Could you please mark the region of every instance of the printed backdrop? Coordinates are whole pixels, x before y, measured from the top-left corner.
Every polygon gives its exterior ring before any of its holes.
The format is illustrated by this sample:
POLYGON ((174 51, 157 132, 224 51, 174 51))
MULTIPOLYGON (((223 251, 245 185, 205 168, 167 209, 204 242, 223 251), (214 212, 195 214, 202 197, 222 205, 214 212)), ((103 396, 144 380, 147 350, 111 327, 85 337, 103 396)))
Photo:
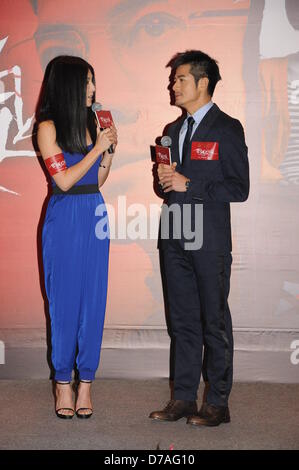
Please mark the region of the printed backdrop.
MULTIPOLYGON (((40 231, 48 189, 47 182, 33 147, 32 140, 35 107, 45 67, 49 60, 60 54, 79 55, 92 64, 96 71, 97 100, 111 110, 119 132, 119 144, 111 175, 103 190, 104 199, 118 210, 119 196, 123 197, 127 208, 133 204, 143 204, 149 232, 151 223, 150 205, 161 203, 152 190, 152 166, 150 148, 165 126, 181 113, 170 104, 168 85, 169 70, 164 66, 176 52, 194 48, 203 50, 218 60, 222 77, 213 99, 224 111, 240 120, 245 128, 251 171, 251 194, 246 203, 232 205, 233 245, 233 266, 230 302, 235 328, 282 330, 296 330, 299 326, 299 244, 298 240, 299 152, 299 6, 297 0, 120 0, 0 0, 0 209, 1 213, 0 328, 40 328, 45 326, 45 314, 40 265, 40 231)), ((165 327, 165 318, 156 239, 122 239, 116 237, 111 243, 109 286, 106 327, 165 327)), ((127 214, 127 223, 134 217, 127 214)))

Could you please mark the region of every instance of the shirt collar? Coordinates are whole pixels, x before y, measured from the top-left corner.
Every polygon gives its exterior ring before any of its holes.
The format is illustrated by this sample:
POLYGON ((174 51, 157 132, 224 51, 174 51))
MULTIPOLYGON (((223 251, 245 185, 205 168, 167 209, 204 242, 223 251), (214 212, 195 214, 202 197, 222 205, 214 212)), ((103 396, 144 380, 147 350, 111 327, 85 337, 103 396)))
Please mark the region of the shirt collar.
MULTIPOLYGON (((210 101, 198 109, 192 116, 195 121, 196 124, 199 124, 205 115, 210 109, 213 105, 213 103, 214 102, 210 101)), ((188 112, 187 115, 186 120, 191 116, 188 112)))

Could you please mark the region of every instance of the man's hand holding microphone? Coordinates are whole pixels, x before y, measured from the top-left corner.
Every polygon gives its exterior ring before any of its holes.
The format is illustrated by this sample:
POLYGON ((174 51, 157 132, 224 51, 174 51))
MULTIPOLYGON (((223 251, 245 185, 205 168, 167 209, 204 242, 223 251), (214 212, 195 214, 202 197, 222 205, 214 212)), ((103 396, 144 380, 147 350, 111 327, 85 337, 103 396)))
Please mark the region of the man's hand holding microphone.
POLYGON ((175 162, 170 165, 160 164, 158 166, 158 172, 159 182, 164 192, 167 193, 171 191, 183 192, 187 191, 186 182, 191 181, 183 175, 176 171, 177 162, 175 162))
POLYGON ((177 162, 171 163, 171 149, 172 139, 168 136, 163 136, 161 139, 161 145, 159 146, 156 145, 156 160, 158 164, 158 168, 157 173, 158 173, 159 183, 164 192, 167 193, 171 191, 184 192, 188 189, 188 183, 190 180, 178 172, 176 170, 177 162))

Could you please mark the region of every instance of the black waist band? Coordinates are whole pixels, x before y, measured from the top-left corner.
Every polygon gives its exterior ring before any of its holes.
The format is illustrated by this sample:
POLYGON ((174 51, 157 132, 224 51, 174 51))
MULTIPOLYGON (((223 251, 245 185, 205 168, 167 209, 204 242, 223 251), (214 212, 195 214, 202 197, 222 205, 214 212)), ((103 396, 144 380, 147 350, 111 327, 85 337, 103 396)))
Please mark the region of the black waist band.
POLYGON ((67 195, 72 194, 70 195, 77 194, 84 194, 99 193, 99 189, 97 184, 90 184, 86 185, 80 185, 74 186, 67 191, 62 191, 57 185, 52 188, 52 193, 55 194, 60 194, 67 195))

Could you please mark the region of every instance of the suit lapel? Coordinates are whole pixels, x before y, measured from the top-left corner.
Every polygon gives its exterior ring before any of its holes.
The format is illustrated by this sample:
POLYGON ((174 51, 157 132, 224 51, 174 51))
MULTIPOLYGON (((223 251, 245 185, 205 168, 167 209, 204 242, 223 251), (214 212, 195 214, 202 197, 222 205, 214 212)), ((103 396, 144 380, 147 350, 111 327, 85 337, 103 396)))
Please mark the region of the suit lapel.
POLYGON ((191 139, 191 143, 193 141, 204 141, 206 136, 213 125, 216 119, 219 115, 221 111, 220 110, 219 108, 215 103, 211 108, 206 114, 198 126, 191 139))
MULTIPOLYGON (((191 139, 191 141, 204 141, 205 137, 208 133, 210 129, 221 112, 219 108, 215 103, 211 108, 206 114, 198 126, 191 139)), ((173 133, 173 142, 171 148, 171 152, 172 162, 177 162, 177 168, 182 166, 181 165, 179 154, 179 138, 180 130, 186 117, 185 112, 182 117, 178 120, 174 128, 173 133)))
POLYGON ((172 157, 172 163, 176 162, 178 166, 176 167, 181 166, 179 154, 179 138, 180 130, 182 126, 186 116, 184 114, 177 122, 174 129, 173 134, 173 143, 171 147, 172 157))

